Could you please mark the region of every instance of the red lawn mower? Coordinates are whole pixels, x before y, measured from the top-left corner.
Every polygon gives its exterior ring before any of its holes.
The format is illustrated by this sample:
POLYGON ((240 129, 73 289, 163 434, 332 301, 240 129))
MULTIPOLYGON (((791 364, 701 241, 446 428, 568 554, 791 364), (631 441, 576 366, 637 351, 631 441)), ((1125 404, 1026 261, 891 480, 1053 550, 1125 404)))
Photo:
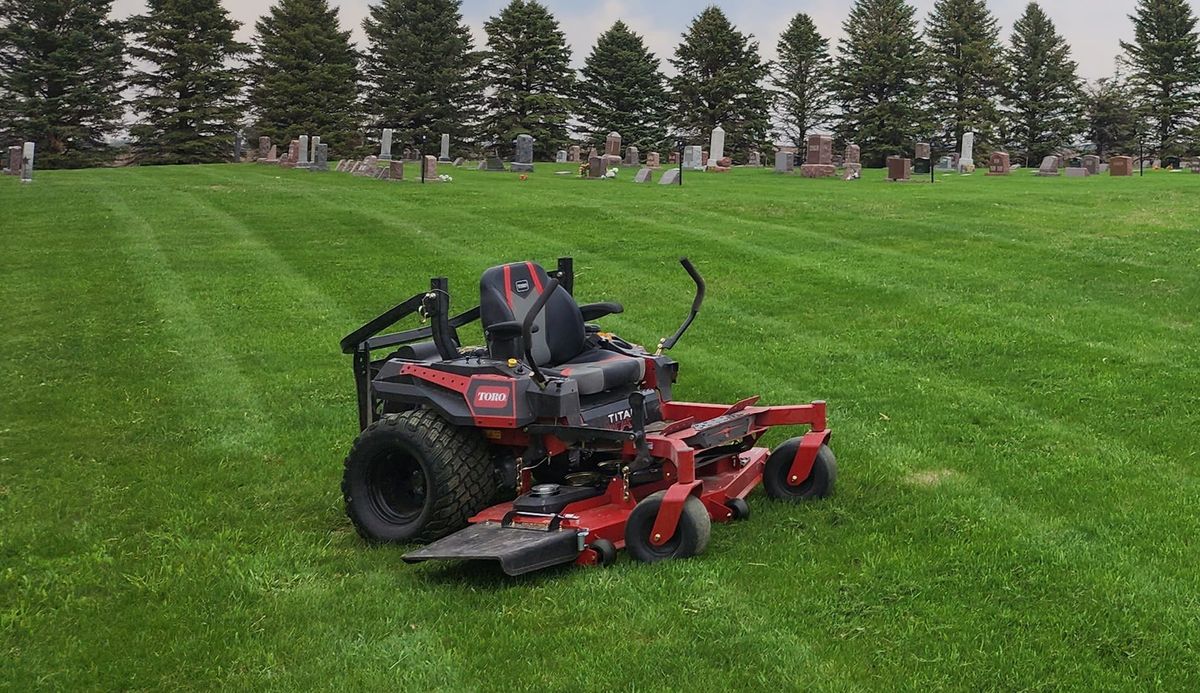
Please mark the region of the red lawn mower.
POLYGON ((747 518, 750 510, 744 498, 762 481, 769 497, 794 503, 828 496, 837 476, 823 401, 791 406, 757 406, 757 396, 729 405, 675 402, 672 395, 679 364, 666 356, 696 318, 705 295, 705 282, 687 258, 680 261, 697 286, 690 314, 674 335, 660 341, 654 353, 601 329, 594 321, 624 311, 618 303, 576 304, 572 259, 563 257, 552 275, 530 261, 487 269, 480 282, 480 305, 451 316, 448 280, 434 277, 428 292, 415 295, 347 336, 340 345, 353 358, 361 432, 346 459, 342 487, 347 514, 361 536, 373 543, 428 543, 402 557, 407 563, 434 560, 495 560, 511 576, 560 564, 611 565, 621 547, 645 563, 700 554, 707 547, 712 523, 747 518), (775 426, 809 426, 811 431, 769 450, 754 443, 775 426), (466 348, 459 343, 457 328, 481 319, 487 346, 466 348), (414 312, 430 322, 426 327, 390 334, 379 334, 414 312))

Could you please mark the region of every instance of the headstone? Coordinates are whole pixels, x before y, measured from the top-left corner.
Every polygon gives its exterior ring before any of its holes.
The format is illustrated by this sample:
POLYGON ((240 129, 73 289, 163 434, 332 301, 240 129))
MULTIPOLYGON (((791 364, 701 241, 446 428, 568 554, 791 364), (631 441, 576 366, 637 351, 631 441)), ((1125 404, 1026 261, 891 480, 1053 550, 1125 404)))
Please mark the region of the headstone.
POLYGON ((794 155, 790 152, 780 150, 775 153, 775 173, 792 173, 794 170, 794 155))
POLYGON ((724 158, 724 150, 726 135, 725 131, 719 124, 712 130, 710 141, 710 161, 719 162, 724 158))
POLYGON ((844 158, 846 164, 861 164, 861 148, 855 144, 849 144, 846 148, 844 158))
POLYGON ((927 176, 931 173, 932 162, 928 157, 924 158, 917 157, 914 162, 913 172, 918 175, 927 176))
POLYGON ((401 157, 403 161, 410 161, 414 159, 413 151, 410 147, 405 147, 402 151, 401 157))
POLYGON ((442 134, 441 139, 441 145, 439 158, 439 162, 448 163, 451 161, 449 156, 450 150, 450 134, 442 134))
POLYGON ((379 158, 385 160, 392 160, 393 130, 389 128, 385 128, 382 132, 381 143, 381 152, 379 158))
POLYGON ((1099 156, 1093 155, 1087 155, 1081 158, 1082 167, 1088 170, 1090 175, 1098 175, 1100 171, 1101 160, 1099 156))
POLYGON ((514 141, 516 151, 515 158, 510 167, 513 172, 533 172, 533 150, 534 138, 528 134, 520 134, 514 141))
POLYGON ((672 151, 669 155, 669 163, 674 166, 677 166, 680 162, 680 154, 676 151, 672 151))
POLYGON ((702 168, 707 168, 710 157, 710 153, 706 150, 701 151, 701 164, 702 168))
POLYGON ((635 146, 630 146, 626 149, 626 153, 624 163, 628 166, 637 166, 640 162, 640 154, 638 148, 635 146))
POLYGON ((679 181, 679 168, 667 168, 664 172, 660 179, 659 184, 662 185, 676 185, 679 181))
POLYGON ((566 150, 559 150, 556 154, 556 163, 560 164, 567 163, 568 154, 567 154, 566 150))
POLYGON ((300 139, 293 139, 289 145, 289 151, 284 165, 288 167, 295 167, 300 159, 300 139))
POLYGON ((431 155, 425 155, 423 163, 423 177, 426 181, 438 179, 438 162, 437 158, 431 155))
POLYGON ((328 144, 321 143, 318 144, 315 158, 310 170, 321 172, 325 172, 328 171, 328 144))
POLYGON ((316 154, 321 143, 321 138, 318 136, 313 136, 311 139, 311 151, 310 162, 315 164, 316 158, 316 154))
POLYGON ((1058 157, 1051 155, 1044 157, 1044 158, 1040 167, 1037 173, 1038 176, 1050 177, 1059 175, 1058 157))
POLYGON ((634 179, 634 182, 639 184, 652 182, 652 170, 648 168, 643 168, 638 171, 634 179))
POLYGON ((506 170, 502 161, 499 157, 494 155, 487 157, 484 163, 483 170, 491 172, 504 172, 506 170))
POLYGON ((21 163, 21 183, 32 183, 33 177, 35 158, 35 142, 26 142, 24 145, 21 163))
POLYGON ((404 179, 404 161, 390 161, 388 166, 389 170, 389 179, 395 181, 400 181, 404 179))
POLYGON ((7 163, 7 171, 9 175, 16 176, 20 176, 23 166, 22 164, 23 154, 21 146, 11 146, 8 148, 7 163))
POLYGON ((945 172, 950 171, 956 171, 958 168, 958 154, 947 155, 940 158, 934 170, 945 172))
POLYGON ((267 160, 272 147, 270 137, 260 135, 258 149, 258 158, 261 160, 267 160))
POLYGON ((1181 170, 1182 166, 1182 161, 1180 157, 1176 156, 1170 156, 1163 159, 1163 166, 1168 170, 1181 170))
POLYGON ((304 168, 308 167, 310 163, 309 153, 310 139, 309 135, 301 135, 299 139, 298 150, 298 158, 296 162, 297 167, 304 168))
POLYGON ((603 178, 607 171, 607 157, 593 156, 589 158, 588 179, 594 179, 603 178))
POLYGON ((277 145, 271 145, 271 146, 266 159, 268 163, 278 163, 278 152, 277 145))
POLYGON ((621 144, 622 140, 620 135, 615 132, 610 132, 606 138, 605 151, 605 156, 613 156, 620 157, 621 144))
POLYGON ((581 160, 581 147, 578 145, 572 145, 568 150, 568 154, 567 161, 570 163, 579 163, 581 160))
POLYGON ((931 145, 928 143, 918 143, 915 145, 914 158, 918 160, 923 159, 931 159, 931 145))
POLYGON ((1194 159, 1189 162, 1189 170, 1194 174, 1200 174, 1200 159, 1194 159))
POLYGON ((704 170, 703 152, 701 147, 693 145, 684 147, 683 162, 683 168, 690 170, 704 170))
POLYGON ((1087 177, 1090 175, 1088 169, 1081 167, 1066 167, 1065 172, 1067 177, 1087 177))
POLYGON ((801 168, 801 173, 804 177, 813 178, 832 176, 836 175, 836 168, 833 164, 833 146, 832 137, 825 135, 813 135, 808 138, 806 161, 801 168))
POLYGON ((962 147, 959 160, 959 173, 969 173, 974 171, 974 150, 975 132, 967 132, 963 134, 962 147))
POLYGON ((912 160, 905 158, 894 156, 887 159, 887 170, 888 180, 894 182, 903 182, 911 179, 912 165, 912 160))
POLYGON ((1109 158, 1109 170, 1110 176, 1117 177, 1125 177, 1133 175, 1133 158, 1126 156, 1115 156, 1109 158))
POLYGON ((992 153, 989 159, 989 170, 987 175, 992 176, 1006 176, 1010 174, 1011 166, 1010 156, 1007 152, 997 151, 992 153))
POLYGON ((243 132, 239 131, 234 134, 234 146, 233 159, 234 163, 241 163, 244 152, 244 137, 243 132))
POLYGON ((458 157, 453 161, 452 165, 457 168, 463 166, 466 160, 462 157, 458 157))
POLYGON ((647 159, 646 164, 647 168, 656 169, 661 168, 661 155, 657 152, 649 152, 647 155, 647 159))
POLYGON ((761 153, 756 150, 750 152, 748 159, 748 166, 753 167, 761 167, 761 153))

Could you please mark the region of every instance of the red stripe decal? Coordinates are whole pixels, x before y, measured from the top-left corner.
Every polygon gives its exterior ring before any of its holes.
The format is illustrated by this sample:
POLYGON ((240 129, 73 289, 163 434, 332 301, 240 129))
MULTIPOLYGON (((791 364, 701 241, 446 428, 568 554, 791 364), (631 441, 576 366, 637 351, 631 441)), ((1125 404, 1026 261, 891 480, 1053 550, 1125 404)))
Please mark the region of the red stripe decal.
POLYGON ((536 289, 539 295, 543 292, 543 287, 532 263, 530 262, 525 262, 526 266, 536 289))
POLYGON ((511 269, 509 265, 505 265, 503 268, 505 293, 505 300, 510 309, 513 307, 511 273, 511 269))

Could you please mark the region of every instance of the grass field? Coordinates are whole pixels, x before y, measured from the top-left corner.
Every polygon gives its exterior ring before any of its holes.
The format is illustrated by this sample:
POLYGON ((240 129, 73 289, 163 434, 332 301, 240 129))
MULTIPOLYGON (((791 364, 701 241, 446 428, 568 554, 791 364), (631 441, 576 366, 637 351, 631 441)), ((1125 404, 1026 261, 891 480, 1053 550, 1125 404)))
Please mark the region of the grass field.
POLYGON ((1200 686, 1200 329, 1199 175, 1155 173, 1139 180, 950 177, 936 184, 888 184, 877 170, 858 183, 778 177, 766 169, 689 176, 683 189, 631 184, 557 178, 545 164, 530 178, 455 170, 455 183, 423 186, 244 165, 38 173, 35 185, 0 182, 0 689, 555 690, 1197 690, 1200 686), (628 311, 605 322, 628 338, 650 343, 672 331, 687 311, 691 287, 675 258, 688 253, 709 280, 706 310, 678 349, 681 399, 731 402, 756 393, 772 404, 828 399, 841 474, 837 497, 805 507, 776 506, 756 491, 751 522, 716 526, 706 556, 648 567, 623 557, 612 569, 564 569, 513 580, 490 570, 401 564, 402 548, 368 549, 343 516, 339 491, 342 458, 357 430, 349 364, 336 343, 349 330, 445 273, 461 310, 475 304, 478 274, 492 263, 575 255, 581 299, 623 301, 628 311))

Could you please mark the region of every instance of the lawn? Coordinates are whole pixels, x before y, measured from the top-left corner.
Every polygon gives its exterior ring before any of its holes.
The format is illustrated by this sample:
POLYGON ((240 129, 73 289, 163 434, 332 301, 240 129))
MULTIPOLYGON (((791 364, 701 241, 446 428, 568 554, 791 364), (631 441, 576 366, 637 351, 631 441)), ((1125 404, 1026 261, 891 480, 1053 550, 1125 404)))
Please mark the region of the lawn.
POLYGON ((39 172, 33 185, 0 179, 0 689, 557 690, 1197 690, 1200 686, 1200 329, 1199 175, 1156 173, 1140 178, 945 177, 936 183, 887 184, 878 170, 855 182, 777 176, 767 169, 687 176, 684 188, 633 185, 629 168, 614 182, 558 177, 544 164, 529 178, 454 169, 454 183, 426 186, 248 165, 39 172), (841 479, 835 498, 803 507, 775 505, 756 491, 751 522, 715 526, 707 555, 647 566, 623 557, 610 569, 561 569, 513 580, 494 570, 401 563, 402 547, 368 549, 342 514, 341 461, 357 431, 350 363, 336 347, 343 334, 442 275, 449 276, 457 310, 474 306, 479 273, 504 261, 575 256, 580 298, 622 301, 627 310, 605 324, 646 344, 672 332, 689 306, 691 285, 675 259, 688 254, 708 279, 709 298, 701 317, 673 354, 682 362, 680 399, 732 402, 755 393, 771 404, 828 400, 841 479))

